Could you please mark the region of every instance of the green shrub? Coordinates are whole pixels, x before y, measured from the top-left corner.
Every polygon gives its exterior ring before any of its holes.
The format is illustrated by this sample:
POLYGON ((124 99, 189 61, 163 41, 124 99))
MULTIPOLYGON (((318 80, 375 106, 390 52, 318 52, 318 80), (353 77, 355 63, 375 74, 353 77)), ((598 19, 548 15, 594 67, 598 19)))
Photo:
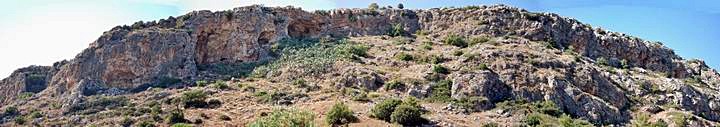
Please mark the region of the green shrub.
POLYGON ((389 29, 387 34, 392 37, 401 36, 402 36, 406 33, 404 29, 404 26, 401 24, 395 24, 390 30, 389 29))
POLYGON ((366 57, 368 56, 367 52, 369 49, 369 47, 365 45, 355 44, 357 45, 352 45, 346 46, 341 49, 344 54, 348 54, 359 57, 366 57))
POLYGON ((490 39, 486 37, 474 37, 476 38, 471 38, 470 41, 469 45, 472 45, 484 43, 489 41, 490 39))
POLYGON ((193 127, 193 125, 184 123, 176 123, 171 126, 172 127, 193 127))
POLYGON ((165 120, 165 122, 169 124, 178 123, 186 122, 187 121, 184 117, 184 113, 182 111, 178 110, 171 112, 170 114, 166 115, 165 120))
POLYGON ((182 80, 177 78, 164 76, 157 79, 159 80, 156 86, 161 88, 165 88, 170 86, 173 85, 174 85, 181 82, 182 80))
POLYGON ((399 60, 406 61, 410 61, 414 59, 412 55, 402 52, 399 53, 394 56, 399 60))
POLYGON ((315 127, 314 120, 314 114, 306 111, 291 110, 281 109, 276 109, 268 115, 257 119, 253 122, 248 125, 250 127, 315 127))
POLYGON ((445 103, 450 102, 454 99, 451 98, 451 89, 452 81, 448 80, 442 80, 438 82, 437 81, 436 85, 431 86, 431 94, 429 98, 427 98, 431 101, 436 102, 443 102, 445 103))
POLYGON ((413 41, 411 39, 403 37, 395 37, 390 40, 392 40, 392 44, 396 45, 400 45, 409 44, 413 41))
POLYGON ((687 118, 688 120, 689 116, 683 113, 679 112, 671 112, 670 114, 669 112, 670 118, 670 119, 674 125, 678 126, 683 127, 688 125, 687 118))
POLYGON ((422 30, 418 30, 414 33, 418 36, 423 36, 428 35, 428 32, 422 30))
POLYGON ((298 77, 290 77, 292 78, 296 78, 307 75, 317 75, 325 73, 331 65, 338 61, 354 61, 358 60, 358 55, 363 55, 365 51, 365 46, 345 40, 341 40, 336 42, 325 42, 321 43, 317 40, 300 40, 287 39, 276 42, 271 48, 273 54, 276 58, 266 64, 254 68, 251 76, 259 78, 270 77, 278 75, 283 73, 282 68, 293 70, 298 70, 296 72, 304 72, 301 74, 293 74, 298 77))
POLYGON ((693 84, 704 84, 702 80, 703 79, 701 79, 697 76, 691 76, 687 78, 686 78, 682 81, 684 81, 684 83, 692 85, 693 84))
POLYGON ((489 103, 489 101, 488 99, 484 97, 473 96, 471 97, 466 97, 454 100, 453 99, 453 104, 457 105, 458 107, 462 109, 466 109, 468 111, 472 112, 476 111, 475 106, 482 103, 489 103))
MULTIPOLYGON (((218 75, 220 79, 228 79, 232 77, 248 77, 250 74, 256 67, 261 66, 267 64, 267 61, 262 60, 264 61, 258 61, 252 62, 250 61, 238 63, 221 63, 207 64, 203 64, 198 66, 198 70, 199 70, 213 74, 218 75)), ((209 85, 207 81, 204 81, 202 86, 209 85)))
POLYGON ((180 98, 180 100, 185 106, 186 107, 193 107, 200 108, 208 106, 205 100, 207 97, 207 95, 204 91, 200 90, 191 90, 189 91, 183 92, 180 98))
POLYGON ((454 35, 449 35, 444 39, 444 43, 458 47, 464 48, 468 46, 468 45, 465 41, 463 37, 456 35, 452 34, 454 35))
POLYGON ((161 114, 163 112, 162 109, 161 105, 159 103, 155 102, 152 102, 149 104, 150 108, 151 111, 149 112, 152 114, 161 114))
POLYGON ((196 81, 195 84, 196 86, 203 87, 207 85, 208 83, 208 82, 204 80, 199 80, 201 81, 196 81))
POLYGON ((380 103, 375 105, 371 110, 371 116, 378 119, 388 121, 392 120, 391 119, 391 115, 395 110, 395 108, 396 106, 401 104, 403 102, 402 101, 395 99, 387 99, 380 103))
POLYGON ((326 113, 326 117, 325 121, 329 124, 334 125, 339 125, 344 124, 355 121, 356 119, 357 118, 353 115, 354 113, 348 107, 348 106, 341 102, 337 103, 333 106, 332 107, 329 112, 326 113))
POLYGON ((569 115, 562 115, 558 120, 558 121, 562 127, 592 127, 593 125, 587 121, 583 120, 576 119, 572 119, 569 115))
POLYGON ((14 118, 14 122, 19 125, 22 125, 26 123, 28 121, 22 116, 17 116, 14 118))
POLYGON ((558 116, 560 116, 563 112, 556 106, 554 102, 550 101, 545 101, 541 102, 532 103, 534 106, 535 111, 541 113, 546 114, 557 117, 558 116))
POLYGON ((23 92, 19 94, 18 97, 18 98, 23 100, 28 99, 34 95, 34 93, 30 92, 23 92))
POLYGON ((303 79, 297 79, 292 81, 292 85, 300 87, 303 87, 307 86, 307 81, 303 79))
POLYGON ((143 121, 138 123, 134 126, 139 127, 157 127, 151 122, 147 121, 143 121))
MULTIPOLYGON (((666 122, 661 119, 659 119, 655 122, 652 122, 650 121, 651 117, 649 114, 640 112, 642 113, 635 114, 634 118, 631 121, 630 126, 633 127, 666 127, 668 126, 666 122)), ((682 124, 675 123, 676 126, 679 126, 682 127, 686 125, 681 123, 682 124)), ((669 119, 673 119, 673 113, 671 113, 670 116, 671 118, 669 119)))
POLYGON ((483 124, 482 127, 499 127, 498 123, 494 122, 488 122, 490 123, 483 124))
POLYGON ((4 114, 7 115, 15 115, 19 114, 19 110, 14 106, 9 106, 5 109, 4 114))
POLYGON ((596 59, 596 63, 600 65, 609 66, 610 65, 609 61, 605 58, 604 57, 600 57, 596 59))
POLYGON ((31 118, 39 118, 43 117, 43 116, 42 112, 38 111, 34 111, 30 113, 29 116, 31 118))
POLYGON ((218 89, 225 89, 229 88, 229 87, 226 82, 221 80, 216 80, 218 81, 215 81, 211 87, 218 89))
POLYGON ((369 99, 366 92, 362 92, 362 91, 357 93, 351 96, 353 97, 351 99, 354 101, 369 101, 369 99))
POLYGON ((483 70, 489 70, 488 66, 486 64, 482 63, 478 65, 478 69, 483 70))
POLYGON ((428 50, 432 50, 433 48, 432 47, 432 43, 430 42, 423 42, 423 44, 421 46, 422 49, 428 50))
POLYGON ((129 116, 125 116, 121 119, 120 124, 122 126, 129 126, 133 124, 134 122, 129 116))
POLYGON ((431 55, 424 57, 419 60, 421 62, 423 62, 433 64, 437 64, 441 63, 445 61, 445 59, 440 56, 434 55, 431 55))
POLYGON ((626 69, 630 68, 630 66, 627 60, 624 59, 620 61, 620 68, 626 69))
POLYGON ((445 67, 441 65, 435 65, 432 67, 432 71, 435 73, 443 74, 447 74, 451 73, 448 71, 450 70, 445 67))
POLYGON ((406 104, 402 104, 398 106, 397 106, 395 110, 392 113, 390 117, 391 117, 391 121, 397 123, 404 125, 415 125, 419 123, 423 120, 421 116, 422 112, 420 108, 419 109, 417 105, 406 104))
POLYGON ((368 7, 368 9, 372 10, 376 10, 379 9, 379 5, 376 3, 371 3, 368 7))
POLYGON ((661 119, 659 119, 654 123, 653 127, 668 127, 668 124, 663 120, 661 119))
POLYGON ((465 53, 461 50, 456 50, 452 52, 452 55, 455 56, 460 56, 464 54, 465 53))
POLYGON ((384 89, 387 90, 397 89, 405 86, 404 85, 404 84, 396 80, 392 80, 390 81, 386 83, 385 82, 384 89))
POLYGON ((404 9, 404 5, 401 3, 400 2, 397 6, 398 9, 404 9))
POLYGON ((467 58, 465 59, 472 60, 479 56, 481 54, 475 53, 467 53, 462 55, 465 57, 467 58))
POLYGON ((527 116, 526 117, 526 118, 521 121, 526 125, 531 126, 537 126, 541 124, 543 118, 542 117, 540 114, 532 113, 534 114, 531 114, 527 116))

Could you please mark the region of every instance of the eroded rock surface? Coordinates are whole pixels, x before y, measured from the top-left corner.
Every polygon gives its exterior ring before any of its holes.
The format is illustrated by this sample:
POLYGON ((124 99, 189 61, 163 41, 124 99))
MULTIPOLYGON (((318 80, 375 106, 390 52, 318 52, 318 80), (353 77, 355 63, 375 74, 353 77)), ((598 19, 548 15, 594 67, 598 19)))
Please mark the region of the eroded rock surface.
MULTIPOLYGON (((307 12, 297 8, 273 8, 257 6, 248 6, 226 11, 195 11, 179 17, 171 17, 157 21, 136 23, 131 26, 119 26, 105 33, 72 60, 59 62, 52 66, 33 66, 20 69, 0 82, 0 105, 9 105, 17 101, 22 92, 38 93, 44 97, 56 99, 67 105, 79 104, 85 96, 102 94, 112 96, 143 91, 152 87, 177 87, 189 84, 199 78, 200 66, 214 64, 248 63, 271 59, 271 47, 282 39, 359 37, 383 35, 395 25, 404 26, 405 35, 418 32, 427 33, 427 42, 440 44, 445 36, 456 35, 469 38, 482 37, 493 37, 491 44, 477 44, 466 48, 463 56, 445 56, 452 62, 444 63, 454 72, 446 77, 452 81, 451 98, 484 97, 493 103, 510 99, 534 101, 551 101, 571 116, 588 120, 599 125, 626 123, 630 120, 632 107, 647 105, 676 105, 677 110, 690 111, 694 116, 716 122, 720 119, 720 75, 700 60, 684 60, 662 44, 600 29, 595 29, 576 20, 546 13, 534 13, 507 6, 481 6, 473 9, 463 8, 417 10, 389 9, 374 10, 366 9, 340 9, 325 11, 307 12), (598 62, 607 59, 607 65, 598 62)), ((329 80, 337 87, 352 87, 360 89, 378 90, 391 75, 377 72, 378 68, 413 73, 418 70, 402 70, 397 67, 426 67, 412 65, 419 63, 394 61, 385 55, 419 50, 404 47, 383 49, 378 57, 357 58, 369 67, 337 67, 332 78, 316 79, 322 81, 329 80)), ((420 82, 411 86, 406 94, 418 97, 426 97, 433 92, 427 83, 420 82)), ((421 55, 425 53, 448 54, 457 47, 449 46, 434 52, 414 53, 421 55)), ((304 76, 288 74, 279 76, 291 79, 304 76)), ((653 111, 669 110, 667 107, 653 107, 653 111)), ((419 79, 423 76, 411 75, 406 77, 419 79)))

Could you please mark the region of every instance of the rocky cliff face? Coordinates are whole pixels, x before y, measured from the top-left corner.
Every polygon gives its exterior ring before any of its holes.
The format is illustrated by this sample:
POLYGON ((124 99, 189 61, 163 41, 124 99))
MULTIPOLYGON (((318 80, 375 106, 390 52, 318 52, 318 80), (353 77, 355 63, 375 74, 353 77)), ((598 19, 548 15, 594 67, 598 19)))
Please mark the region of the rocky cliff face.
MULTIPOLYGON (((452 81, 452 97, 481 96, 496 102, 511 99, 535 101, 549 100, 570 114, 597 123, 627 123, 630 118, 630 109, 636 105, 656 105, 675 104, 680 108, 708 120, 720 121, 720 99, 717 89, 720 84, 720 75, 701 61, 695 60, 687 61, 659 43, 647 41, 615 32, 595 29, 576 20, 546 13, 534 13, 506 6, 485 6, 471 8, 413 10, 391 9, 380 10, 360 9, 341 9, 326 11, 307 12, 296 8, 273 8, 257 6, 249 6, 221 12, 196 11, 176 18, 172 17, 157 21, 136 23, 131 26, 119 26, 105 33, 75 58, 66 62, 60 62, 51 67, 32 66, 18 70, 0 83, 0 104, 7 105, 17 100, 17 96, 23 92, 39 93, 43 96, 55 97, 69 104, 76 103, 81 96, 99 95, 118 95, 143 91, 151 87, 170 87, 181 86, 202 78, 199 66, 217 64, 254 62, 271 59, 271 47, 280 40, 292 38, 336 38, 383 35, 395 25, 400 25, 408 33, 427 33, 428 41, 439 42, 444 37, 451 35, 470 37, 505 37, 496 41, 503 46, 489 47, 476 47, 466 53, 477 54, 477 57, 462 59, 462 64, 453 65, 455 69, 488 63, 490 71, 486 70, 452 73, 449 77, 452 81), (636 68, 628 71, 614 71, 597 66, 597 62, 611 67, 636 68), (533 42, 542 42, 557 50, 539 51, 532 49, 544 47, 533 42), (567 58, 561 52, 574 52, 579 58, 567 58), (663 94, 650 93, 651 86, 660 86, 652 90, 662 90, 663 94), (658 73, 662 76, 653 76, 647 72, 658 73), (653 98, 637 100, 632 97, 653 98)), ((357 86, 372 86, 372 90, 377 89, 382 76, 373 73, 372 80, 357 86)), ((343 76, 353 85, 354 76, 343 76)))

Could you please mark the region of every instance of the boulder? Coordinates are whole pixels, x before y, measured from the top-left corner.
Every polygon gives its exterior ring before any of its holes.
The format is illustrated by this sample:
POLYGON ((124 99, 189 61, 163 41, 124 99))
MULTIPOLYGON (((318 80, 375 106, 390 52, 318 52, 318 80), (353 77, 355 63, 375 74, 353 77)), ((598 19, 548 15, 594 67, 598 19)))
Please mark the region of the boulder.
POLYGON ((487 98, 490 102, 498 102, 511 97, 511 90, 509 86, 500 81, 498 75, 492 71, 486 70, 477 70, 479 71, 465 72, 455 73, 448 76, 452 78, 451 95, 452 98, 459 99, 478 96, 487 98))

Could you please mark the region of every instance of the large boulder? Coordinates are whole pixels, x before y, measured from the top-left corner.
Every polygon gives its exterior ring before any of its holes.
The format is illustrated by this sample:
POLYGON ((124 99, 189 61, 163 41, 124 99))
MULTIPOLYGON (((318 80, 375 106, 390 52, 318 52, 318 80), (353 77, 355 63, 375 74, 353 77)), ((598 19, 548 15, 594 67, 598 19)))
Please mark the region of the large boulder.
POLYGON ((478 70, 476 71, 455 73, 450 75, 452 79, 451 93, 451 97, 457 99, 461 99, 469 97, 483 97, 487 98, 490 102, 496 102, 501 101, 510 97, 511 95, 511 91, 510 87, 502 82, 499 78, 497 74, 491 71, 487 70, 478 70))
POLYGON ((377 73, 371 70, 364 68, 354 67, 350 67, 342 70, 339 72, 342 72, 340 76, 335 81, 335 86, 339 88, 346 87, 351 87, 359 89, 376 90, 382 86, 384 82, 383 78, 377 73))

